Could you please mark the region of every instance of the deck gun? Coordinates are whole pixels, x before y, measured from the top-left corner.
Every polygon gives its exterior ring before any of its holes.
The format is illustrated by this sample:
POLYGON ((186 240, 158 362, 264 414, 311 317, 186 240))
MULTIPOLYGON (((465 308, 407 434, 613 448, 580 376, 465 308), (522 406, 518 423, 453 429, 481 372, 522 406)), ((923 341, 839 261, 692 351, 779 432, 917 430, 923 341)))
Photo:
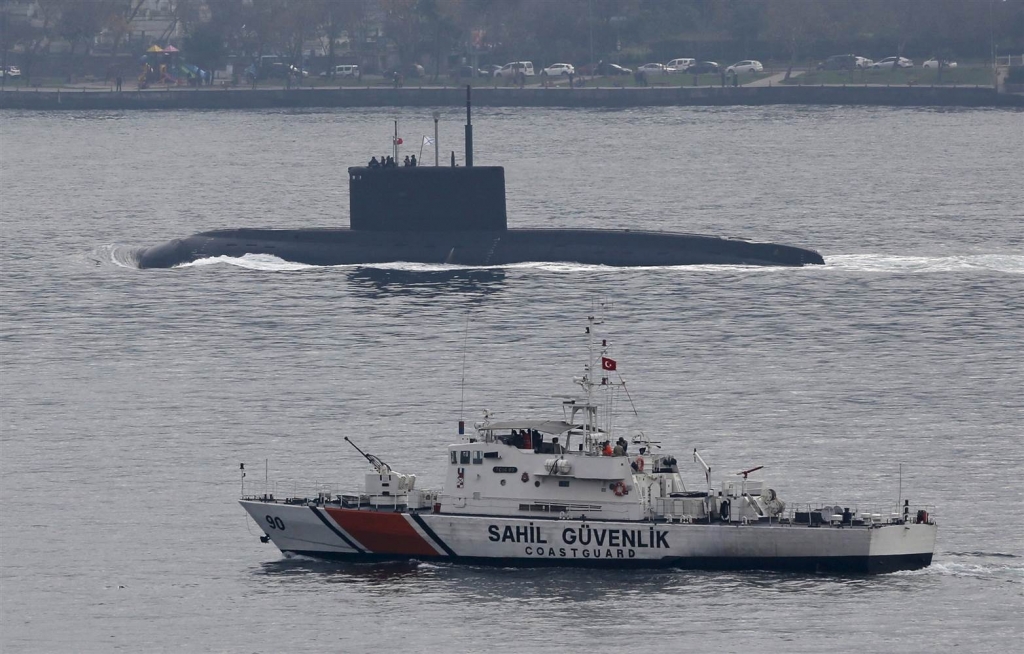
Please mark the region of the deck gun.
POLYGON ((379 475, 385 475, 391 473, 392 471, 391 467, 375 455, 369 454, 365 452, 347 437, 343 438, 347 442, 367 460, 375 469, 379 475))
MULTIPOLYGON (((405 504, 405 499, 415 487, 416 476, 411 474, 407 475, 395 471, 378 457, 374 455, 366 453, 347 437, 343 439, 359 452, 375 469, 376 473, 367 473, 365 477, 365 490, 368 495, 388 499, 383 501, 396 505, 405 504)), ((380 503, 380 499, 372 501, 380 503)))

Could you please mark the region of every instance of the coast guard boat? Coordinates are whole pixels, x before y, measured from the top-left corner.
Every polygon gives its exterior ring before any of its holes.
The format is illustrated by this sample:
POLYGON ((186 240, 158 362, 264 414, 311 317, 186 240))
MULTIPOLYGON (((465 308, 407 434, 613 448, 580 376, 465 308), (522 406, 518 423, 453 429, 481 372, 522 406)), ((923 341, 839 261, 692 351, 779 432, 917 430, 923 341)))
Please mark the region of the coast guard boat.
POLYGON ((348 561, 428 560, 500 565, 609 567, 614 568, 665 567, 716 569, 754 569, 854 573, 881 573, 926 567, 932 562, 937 528, 928 508, 895 503, 886 511, 852 505, 789 505, 764 481, 755 477, 761 466, 727 475, 714 485, 710 468, 695 448, 691 460, 703 473, 699 486, 687 485, 680 470, 681 459, 665 452, 642 432, 615 441, 610 410, 615 393, 626 391, 625 382, 609 376, 618 369, 605 340, 596 343, 593 330, 601 321, 588 317, 589 360, 582 375, 574 380, 583 393, 561 399, 562 416, 494 421, 489 414, 468 433, 460 420, 458 442, 447 445, 444 489, 420 489, 414 474, 404 474, 352 444, 373 466, 361 491, 337 492, 321 485, 308 496, 280 498, 273 487, 247 483, 243 472, 241 505, 264 531, 261 541, 274 543, 284 554, 348 561))

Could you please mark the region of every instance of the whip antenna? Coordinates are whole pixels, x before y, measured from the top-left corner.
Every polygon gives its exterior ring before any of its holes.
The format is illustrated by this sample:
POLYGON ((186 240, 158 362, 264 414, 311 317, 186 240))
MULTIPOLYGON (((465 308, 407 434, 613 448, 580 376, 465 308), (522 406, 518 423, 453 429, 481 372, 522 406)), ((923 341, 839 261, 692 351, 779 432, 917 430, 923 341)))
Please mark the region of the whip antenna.
POLYGON ((468 340, 469 314, 467 311, 464 335, 463 355, 462 368, 461 388, 460 411, 460 427, 464 421, 464 409, 465 387, 466 363, 467 358, 468 340))

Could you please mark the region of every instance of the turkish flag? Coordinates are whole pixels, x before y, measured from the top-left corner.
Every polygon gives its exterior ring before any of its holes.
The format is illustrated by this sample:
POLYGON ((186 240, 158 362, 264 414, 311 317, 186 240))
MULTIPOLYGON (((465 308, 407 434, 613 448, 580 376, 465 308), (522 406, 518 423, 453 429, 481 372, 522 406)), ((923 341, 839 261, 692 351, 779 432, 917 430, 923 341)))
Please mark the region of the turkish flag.
POLYGON ((602 369, 606 371, 614 371, 618 368, 615 360, 606 357, 602 357, 601 361, 602 369))
POLYGON ((399 137, 394 140, 396 145, 402 145, 403 143, 403 139, 399 137))

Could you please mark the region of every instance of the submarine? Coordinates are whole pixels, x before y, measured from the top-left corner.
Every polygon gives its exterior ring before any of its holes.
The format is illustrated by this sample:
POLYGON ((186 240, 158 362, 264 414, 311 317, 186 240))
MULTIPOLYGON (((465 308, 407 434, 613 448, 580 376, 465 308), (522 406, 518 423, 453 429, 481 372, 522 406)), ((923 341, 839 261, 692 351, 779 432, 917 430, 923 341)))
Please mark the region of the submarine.
POLYGON ((715 264, 781 266, 799 266, 825 263, 819 252, 795 246, 722 237, 671 232, 617 229, 508 228, 504 167, 473 165, 471 88, 467 87, 464 166, 444 166, 376 167, 360 166, 348 168, 350 199, 350 227, 289 229, 253 228, 207 231, 137 251, 139 268, 168 268, 216 256, 240 257, 249 254, 270 254, 291 262, 322 266, 401 262, 458 265, 474 267, 495 266, 529 262, 562 262, 623 267, 715 264))

